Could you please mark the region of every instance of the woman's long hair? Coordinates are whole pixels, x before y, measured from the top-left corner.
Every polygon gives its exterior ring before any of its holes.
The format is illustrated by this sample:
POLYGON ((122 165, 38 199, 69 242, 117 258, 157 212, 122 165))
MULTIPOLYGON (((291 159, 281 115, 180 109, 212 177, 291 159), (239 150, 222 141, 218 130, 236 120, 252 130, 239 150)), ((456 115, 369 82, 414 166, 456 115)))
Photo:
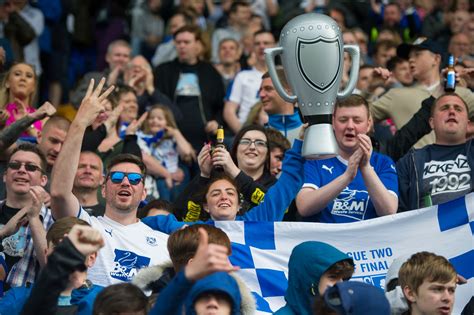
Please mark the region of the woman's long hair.
POLYGON ((33 93, 28 97, 28 104, 26 105, 32 106, 36 95, 38 81, 37 83, 37 77, 35 69, 33 65, 23 62, 18 62, 14 64, 10 67, 10 68, 5 74, 5 75, 2 80, 0 88, 0 108, 3 109, 8 104, 10 97, 10 89, 6 87, 7 81, 8 83, 9 78, 13 71, 14 67, 21 64, 29 66, 33 71, 35 84, 35 88, 33 93))

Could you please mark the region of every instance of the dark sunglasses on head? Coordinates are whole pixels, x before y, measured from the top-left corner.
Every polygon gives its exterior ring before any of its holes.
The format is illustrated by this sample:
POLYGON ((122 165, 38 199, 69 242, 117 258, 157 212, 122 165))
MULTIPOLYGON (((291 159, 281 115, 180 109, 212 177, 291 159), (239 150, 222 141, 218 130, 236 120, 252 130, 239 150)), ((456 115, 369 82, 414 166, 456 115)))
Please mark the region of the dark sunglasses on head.
POLYGON ((9 162, 7 166, 9 168, 15 170, 19 170, 23 164, 24 166, 26 171, 31 172, 33 172, 38 171, 43 172, 43 171, 39 166, 32 164, 21 162, 9 162))
POLYGON ((128 173, 117 171, 115 172, 111 172, 109 176, 109 177, 112 182, 113 183, 118 184, 122 183, 122 182, 125 177, 126 176, 128 180, 131 185, 138 185, 141 181, 143 179, 143 175, 139 173, 128 173))

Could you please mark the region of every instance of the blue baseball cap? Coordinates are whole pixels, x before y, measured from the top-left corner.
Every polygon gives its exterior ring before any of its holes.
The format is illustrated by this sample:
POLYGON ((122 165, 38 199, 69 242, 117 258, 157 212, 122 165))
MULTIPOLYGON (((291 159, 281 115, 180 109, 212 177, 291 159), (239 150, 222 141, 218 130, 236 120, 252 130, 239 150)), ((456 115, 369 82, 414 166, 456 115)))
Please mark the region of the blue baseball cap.
POLYGON ((341 315, 390 315, 390 307, 389 303, 381 289, 363 282, 353 281, 344 281, 338 283, 332 287, 330 287, 325 291, 324 298, 327 305, 332 309, 336 311, 341 315))

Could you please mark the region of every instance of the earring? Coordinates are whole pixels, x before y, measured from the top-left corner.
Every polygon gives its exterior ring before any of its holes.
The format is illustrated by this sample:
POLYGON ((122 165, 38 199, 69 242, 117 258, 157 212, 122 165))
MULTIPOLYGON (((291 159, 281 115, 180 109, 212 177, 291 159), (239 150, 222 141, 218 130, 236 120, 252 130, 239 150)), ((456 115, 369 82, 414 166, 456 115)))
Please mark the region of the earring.
POLYGON ((311 288, 310 290, 312 295, 314 296, 318 295, 315 293, 317 292, 317 288, 315 288, 315 284, 313 283, 311 284, 311 288))

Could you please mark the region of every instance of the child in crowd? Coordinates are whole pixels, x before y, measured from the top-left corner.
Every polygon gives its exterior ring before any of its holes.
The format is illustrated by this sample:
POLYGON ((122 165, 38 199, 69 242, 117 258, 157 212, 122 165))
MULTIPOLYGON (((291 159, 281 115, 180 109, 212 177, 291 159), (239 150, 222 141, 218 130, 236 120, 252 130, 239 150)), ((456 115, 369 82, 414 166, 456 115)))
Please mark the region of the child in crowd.
POLYGON ((94 303, 92 315, 102 315, 125 314, 144 315, 148 314, 148 299, 144 293, 136 286, 130 283, 121 283, 108 286, 98 295, 94 303))
POLYGON ((150 179, 147 179, 148 185, 153 192, 155 184, 160 198, 173 202, 189 180, 188 169, 184 166, 180 164, 180 158, 186 162, 191 162, 195 157, 194 152, 191 145, 184 137, 177 127, 174 117, 170 109, 163 105, 155 105, 148 111, 148 115, 144 125, 143 132, 138 133, 138 144, 143 151, 150 155, 155 159, 166 169, 165 176, 156 179, 156 182, 149 183, 150 179))
POLYGON ((402 314, 406 315, 429 314, 439 314, 450 315, 453 310, 455 295, 457 276, 456 270, 446 258, 427 252, 420 252, 411 256, 401 267, 399 271, 399 282, 408 303, 409 311, 402 314))
MULTIPOLYGON (((102 246, 98 245, 96 250, 90 251, 84 251, 77 244, 79 238, 85 237, 89 239, 101 234, 89 226, 86 221, 73 217, 65 217, 55 222, 46 234, 46 242, 47 246, 46 251, 47 263, 33 286, 12 287, 0 301, 0 314, 86 314, 90 313, 90 306, 95 297, 102 288, 91 283, 87 278, 87 269, 94 264, 97 256, 97 250, 102 246)), ((41 239, 33 239, 37 243, 41 243, 41 239)), ((41 248, 36 243, 35 248, 41 248)))
POLYGON ((298 245, 293 249, 288 262, 288 286, 285 296, 286 305, 274 313, 280 315, 290 315, 294 314, 305 315, 311 315, 311 306, 314 302, 315 310, 315 314, 322 314, 329 309, 324 300, 324 294, 327 288, 333 286, 338 282, 350 279, 354 271, 354 264, 351 257, 332 246, 326 243, 311 241, 307 241, 298 245))

